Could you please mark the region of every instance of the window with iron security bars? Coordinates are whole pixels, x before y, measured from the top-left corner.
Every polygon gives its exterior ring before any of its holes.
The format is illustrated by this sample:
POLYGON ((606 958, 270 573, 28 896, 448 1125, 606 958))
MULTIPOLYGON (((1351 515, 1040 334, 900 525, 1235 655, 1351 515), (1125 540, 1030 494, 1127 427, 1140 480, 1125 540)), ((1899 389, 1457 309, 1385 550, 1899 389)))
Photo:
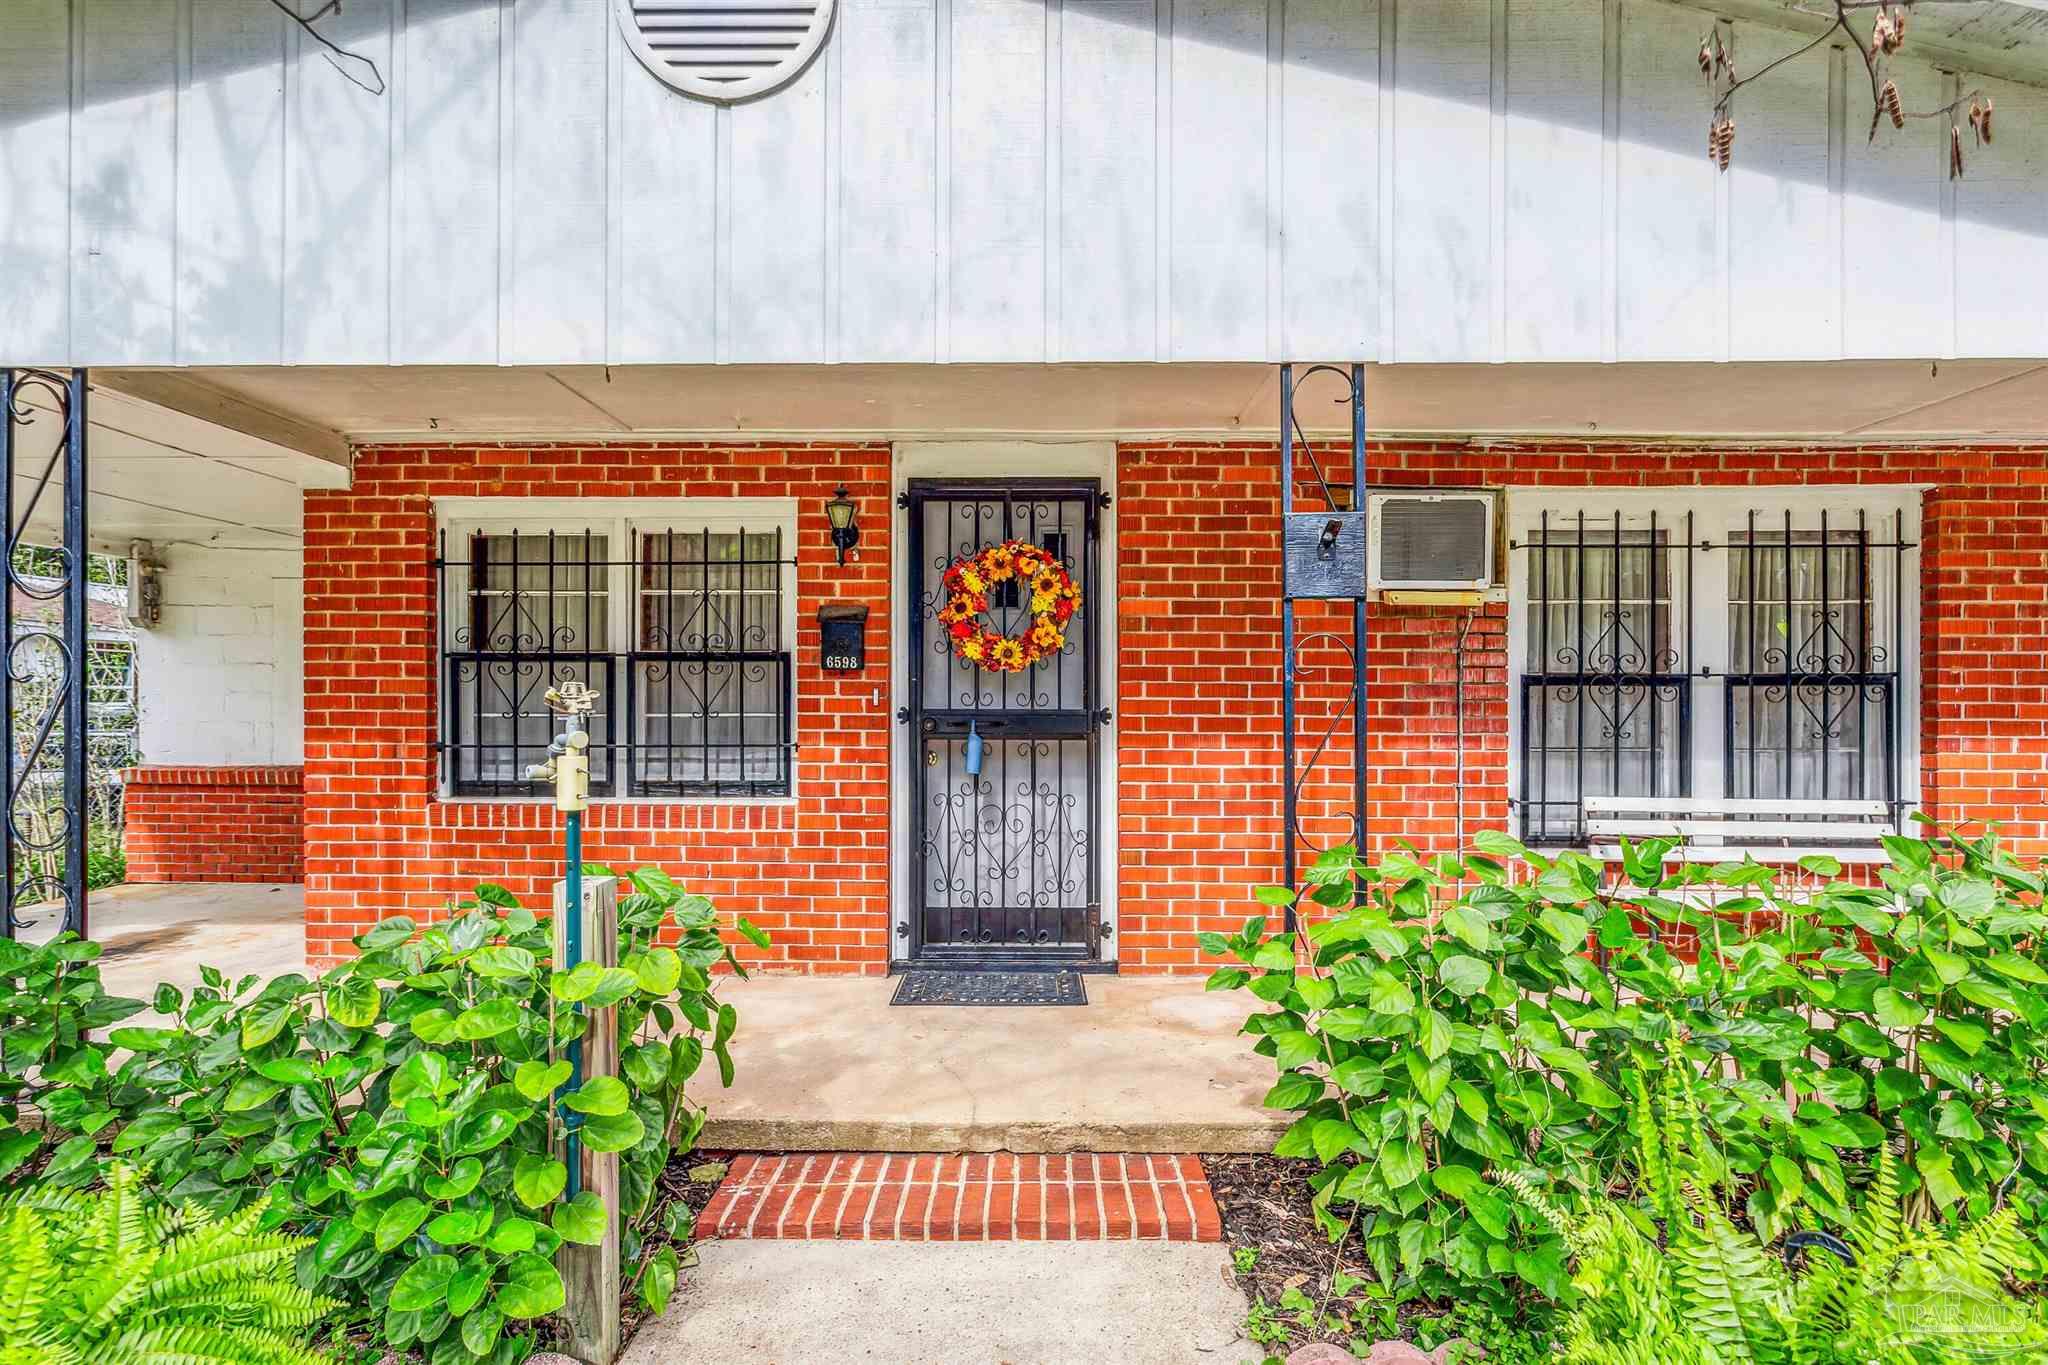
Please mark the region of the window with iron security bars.
POLYGON ((1910 704, 1914 586, 1912 508, 1906 499, 1791 494, 1741 500, 1682 491, 1612 503, 1522 498, 1514 511, 1513 629, 1519 634, 1515 804, 1523 838, 1550 845, 1584 842, 1583 799, 1589 796, 1694 797, 1776 800, 1882 800, 1899 819, 1911 794, 1915 720, 1910 704))
POLYGON ((793 750, 793 567, 788 526, 715 522, 658 526, 624 517, 566 529, 524 522, 452 523, 444 528, 436 569, 440 577, 444 782, 450 795, 544 797, 525 772, 543 759, 560 724, 546 706, 546 691, 573 679, 601 694, 589 721, 592 795, 636 797, 770 797, 790 794, 793 750))

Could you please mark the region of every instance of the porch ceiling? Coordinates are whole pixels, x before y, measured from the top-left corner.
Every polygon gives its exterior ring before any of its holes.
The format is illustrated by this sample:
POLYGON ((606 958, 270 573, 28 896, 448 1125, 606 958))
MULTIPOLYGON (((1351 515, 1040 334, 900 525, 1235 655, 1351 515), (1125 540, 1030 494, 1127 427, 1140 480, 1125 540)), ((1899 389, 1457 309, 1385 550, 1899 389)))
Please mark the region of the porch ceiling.
MULTIPOLYGON (((88 397, 88 532, 95 547, 121 553, 134 540, 240 549, 295 549, 299 544, 301 492, 304 488, 346 486, 347 446, 336 434, 245 409, 179 383, 135 386, 156 393, 164 401, 152 402, 109 384, 95 371, 88 397)), ((28 509, 28 537, 33 542, 58 543, 64 499, 61 459, 40 499, 34 487, 62 434, 51 397, 37 388, 22 393, 28 419, 16 428, 15 516, 28 509)))
MULTIPOLYGON (((251 367, 177 371, 95 370, 97 384, 189 408, 216 405, 251 429, 273 420, 277 432, 315 432, 350 441, 750 435, 921 437, 1179 434, 1268 438, 1277 430, 1278 370, 1266 364, 1186 364, 677 366, 613 367, 251 367)), ((1374 365, 1368 378, 1369 422, 1374 433, 1613 435, 1698 438, 1909 440, 2048 437, 2048 365, 2038 360, 1899 361, 1716 364, 1374 365)), ((1305 428, 1341 432, 1346 420, 1334 382, 1326 395, 1311 387, 1298 408, 1305 428)))

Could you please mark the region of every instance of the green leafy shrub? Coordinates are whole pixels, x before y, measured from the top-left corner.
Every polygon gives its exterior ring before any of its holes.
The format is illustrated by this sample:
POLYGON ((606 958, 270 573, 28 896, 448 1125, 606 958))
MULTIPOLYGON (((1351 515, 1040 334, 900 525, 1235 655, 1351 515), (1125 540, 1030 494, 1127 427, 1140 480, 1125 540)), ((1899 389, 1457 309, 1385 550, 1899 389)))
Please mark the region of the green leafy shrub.
MULTIPOLYGON (((1248 989, 1270 1005, 1245 1026, 1281 1072, 1267 1105, 1300 1113, 1278 1150, 1323 1163, 1312 1182, 1332 1235, 1357 1226, 1378 1274, 1496 1303, 1509 1277, 1556 1299, 1564 1290, 1562 1243, 1502 1203, 1491 1181, 1506 1172, 1553 1193, 1598 1191, 1625 1173, 1624 1078, 1633 1070, 1680 1065, 1700 1083, 1703 1131, 1726 1160, 1748 1220, 1766 1240, 1809 1222, 1846 1229, 1855 1214, 1852 1186, 1882 1146, 1900 1154, 1898 1178, 1912 1216, 1985 1217, 2008 1201, 2030 1235, 2048 1219, 2048 975, 2042 963, 2042 877, 2007 857, 1992 835, 1968 841, 1937 831, 1930 839, 1887 839, 1892 864, 1859 881, 1829 858, 1806 859, 1794 884, 1761 864, 1667 861, 1668 841, 1625 846, 1621 879, 1582 854, 1536 855, 1505 835, 1484 834, 1464 859, 1396 857, 1369 869, 1347 848, 1326 853, 1308 872, 1302 925, 1292 939, 1256 917, 1236 936, 1204 935, 1205 950, 1238 959, 1212 976, 1211 988, 1248 989), (1697 953, 1673 951, 1680 935, 1697 939, 1697 953)), ((1295 901, 1285 887, 1259 892, 1271 908, 1295 901)))
MULTIPOLYGON (((2005 1194, 2037 1229, 2048 1204, 2048 970, 2042 966, 2042 878, 2007 857, 1992 834, 1968 841, 1937 832, 1932 839, 1886 839, 1891 860, 1872 883, 1835 879, 1815 888, 1785 890, 1769 870, 1752 864, 1688 869, 1662 876, 1652 860, 1665 846, 1646 845, 1630 879, 1650 889, 1620 903, 1634 917, 1691 925, 1703 944, 1696 963, 1681 962, 1643 938, 1613 934, 1610 966, 1618 983, 1670 1017, 1694 1073, 1712 1082, 1704 1093, 1707 1126, 1750 1187, 1746 1211, 1767 1237, 1794 1225, 1802 1206, 1836 1227, 1850 1218, 1849 1182, 1842 1158, 1890 1145, 1905 1157, 1900 1176, 1912 1210, 1985 1217, 2005 1194), (1704 884, 1731 892, 1710 916, 1684 897, 1704 884)), ((1842 870, 1831 858, 1808 859, 1808 873, 1836 879, 1842 870)))
MULTIPOLYGON (((606 1211, 588 1190, 570 1197, 560 1145, 572 1117, 585 1147, 619 1154, 624 1252, 638 1259, 658 1173, 671 1155, 693 1148, 705 1115, 683 1090, 708 1057, 729 1085, 736 1012, 715 998, 713 966, 741 966, 719 938, 715 910, 657 869, 639 870, 619 907, 619 966, 553 970, 549 928, 501 887, 485 885, 441 924, 390 918, 356 939, 359 956, 321 975, 229 982, 209 968, 189 996, 161 986, 153 1003, 167 1024, 113 1028, 105 1042, 129 1054, 112 1067, 102 1044, 69 1085, 44 1085, 33 1101, 62 1127, 94 1136, 57 1146, 38 1176, 48 1186, 80 1185, 96 1178, 95 1137, 116 1157, 147 1165, 167 1199, 224 1214, 265 1201, 265 1221, 311 1238, 297 1258, 299 1283, 342 1302, 345 1315, 387 1347, 417 1349, 436 1362, 521 1358, 534 1339, 520 1326, 560 1310, 565 1290, 550 1258, 561 1243, 601 1240, 606 1211), (591 1078, 572 1091, 566 1051, 601 1007, 616 1009, 621 1075, 591 1078)), ((658 1310, 675 1283, 675 1251, 665 1244, 629 1273, 658 1310)), ((121 1018, 140 1005, 92 1004, 91 1018, 121 1018)), ((687 1237, 687 1214, 662 1231, 687 1237)))
POLYGON ((88 889, 98 889, 125 883, 127 868, 120 830, 95 825, 89 833, 86 860, 88 889))
POLYGON ((0 1360, 65 1365, 310 1365, 321 1358, 303 1345, 311 1325, 332 1305, 294 1283, 293 1264, 304 1241, 259 1229, 266 1210, 260 1203, 220 1221, 195 1208, 170 1212, 148 1197, 134 1168, 118 1163, 109 1169, 106 1189, 91 1196, 44 1187, 0 1197, 0 1360))
MULTIPOLYGON (((1308 872, 1309 900, 1330 913, 1301 919, 1300 944, 1256 917, 1236 936, 1206 935, 1204 949, 1240 960, 1210 977, 1211 989, 1246 989, 1273 1007, 1244 1026, 1281 1073, 1265 1104, 1301 1113, 1278 1145, 1278 1154, 1317 1158, 1316 1207, 1333 1237, 1355 1225, 1381 1281, 1416 1280, 1432 1293, 1471 1285, 1499 1299, 1502 1281, 1519 1279, 1552 1299, 1564 1293, 1566 1249, 1562 1236, 1528 1218, 1484 1178, 1495 1168, 1526 1169, 1533 1178, 1592 1188, 1603 1178, 1624 1113, 1624 1099, 1603 1077, 1607 1031, 1592 1048, 1572 1035, 1597 1010, 1649 1037, 1660 1036, 1665 1022, 1618 1001, 1607 975, 1582 954, 1590 920, 1575 907, 1591 898, 1598 868, 1563 861, 1520 883, 1493 859, 1430 863, 1399 856, 1372 870, 1342 847, 1324 854, 1308 872), (1442 902, 1460 874, 1480 881, 1446 906, 1442 902)), ((1291 903, 1285 888, 1259 893, 1270 906, 1291 903)))
POLYGON ((25 1167, 46 1165, 60 1177, 71 1172, 88 1178, 97 1171, 97 1134, 122 1117, 108 1067, 109 1049, 92 1035, 147 1008, 143 1003, 107 995, 96 965, 101 947, 67 935, 40 947, 0 937, 0 1190, 25 1167), (55 1149, 46 1163, 37 1160, 46 1149, 55 1149))
POLYGON ((1637 1202, 1598 1201, 1576 1218, 1513 1178, 1524 1204, 1567 1235, 1574 1253, 1576 1304, 1562 1326, 1560 1359, 1571 1365, 1925 1365, 1929 1362, 2038 1357, 2048 1350, 2048 1329, 2036 1307, 2008 1296, 2003 1281, 2028 1260, 2013 1208, 2004 1208, 1956 1236, 1907 1225, 1900 1203, 1897 1165, 1889 1150, 1880 1148, 1861 1206, 1850 1220, 1845 1244, 1807 1249, 1804 1270, 1795 1274, 1755 1233, 1736 1226, 1728 1166, 1708 1141, 1692 1083, 1682 1068, 1663 1072, 1656 1104, 1636 1074, 1637 1202))

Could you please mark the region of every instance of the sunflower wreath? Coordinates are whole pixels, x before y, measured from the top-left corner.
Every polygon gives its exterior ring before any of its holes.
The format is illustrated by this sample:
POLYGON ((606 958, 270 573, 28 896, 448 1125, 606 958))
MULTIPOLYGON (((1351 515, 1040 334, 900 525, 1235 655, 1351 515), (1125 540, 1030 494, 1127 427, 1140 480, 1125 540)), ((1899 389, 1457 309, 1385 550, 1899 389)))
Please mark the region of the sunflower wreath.
POLYGON ((1080 607, 1081 593, 1064 567, 1041 547, 1012 539, 955 560, 941 576, 947 597, 936 618, 946 628, 953 654, 987 672, 1022 672, 1065 646, 1065 627, 1080 607), (985 627, 978 618, 989 609, 995 590, 1014 580, 1029 594, 1029 625, 1015 637, 985 627))

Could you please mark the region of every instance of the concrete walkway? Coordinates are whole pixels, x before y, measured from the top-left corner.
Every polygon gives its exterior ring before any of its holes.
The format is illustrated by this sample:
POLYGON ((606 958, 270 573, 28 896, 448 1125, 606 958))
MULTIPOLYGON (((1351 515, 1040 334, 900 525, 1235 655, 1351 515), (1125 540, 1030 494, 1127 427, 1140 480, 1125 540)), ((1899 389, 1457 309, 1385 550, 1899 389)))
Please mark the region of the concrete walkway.
POLYGON ((711 1107, 704 1145, 735 1150, 801 1151, 1230 1152, 1270 1150, 1285 1123, 1259 1105, 1274 1075, 1238 1030, 1256 1002, 1242 992, 1208 993, 1201 980, 1088 976, 1085 1007, 889 1007, 894 979, 769 976, 720 983, 719 995, 739 1010, 736 1084, 723 1092, 711 1067, 701 1072, 692 1093, 711 1107))
POLYGON ((645 1323, 625 1348, 618 1365, 724 1365, 735 1361, 800 1365, 858 1361, 889 1365, 1229 1365, 1261 1359, 1261 1351, 1240 1339, 1247 1303, 1230 1279, 1227 1248, 1217 1244, 1149 1242, 961 1244, 842 1242, 713 1241, 700 1246, 701 1265, 687 1272, 665 1317, 645 1323))
MULTIPOLYGON (((289 971, 304 971, 303 887, 296 884, 131 884, 91 891, 87 901, 90 935, 104 946, 100 964, 103 983, 110 994, 150 1000, 159 981, 187 990, 200 982, 200 965, 213 966, 232 979, 254 972, 265 980, 289 971)), ((38 921, 24 932, 23 938, 40 943, 55 934, 57 916, 37 911, 27 913, 38 921)))

